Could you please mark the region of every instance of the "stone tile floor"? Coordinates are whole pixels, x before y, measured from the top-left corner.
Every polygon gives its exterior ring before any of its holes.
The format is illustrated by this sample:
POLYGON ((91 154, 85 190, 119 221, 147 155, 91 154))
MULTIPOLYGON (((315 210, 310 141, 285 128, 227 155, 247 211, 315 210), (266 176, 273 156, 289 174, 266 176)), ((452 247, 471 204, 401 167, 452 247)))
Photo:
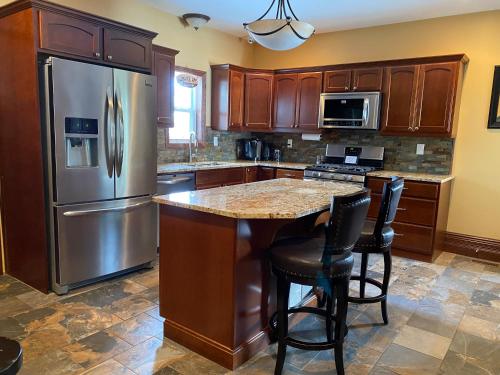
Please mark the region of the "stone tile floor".
MULTIPOLYGON (((253 375, 273 373, 276 351, 275 345, 260 353, 236 371, 230 372, 162 336, 162 321, 158 308, 158 269, 135 273, 74 291, 67 296, 45 295, 8 276, 0 276, 0 335, 19 340, 24 348, 25 362, 21 374, 127 374, 244 374, 253 375)), ((444 252, 433 265, 426 263, 394 257, 393 273, 389 302, 390 325, 382 326, 379 305, 351 305, 349 311, 350 330, 346 339, 345 356, 347 374, 472 374, 500 374, 500 265, 483 262, 444 252)), ((312 352, 288 349, 285 374, 335 374, 332 351, 312 352)), ((292 331, 297 336, 318 340, 323 336, 322 321, 314 317, 306 317, 292 331)), ((381 277, 382 263, 380 258, 373 257, 370 262, 370 274, 381 277)), ((357 285, 352 284, 352 293, 356 293, 357 285)))

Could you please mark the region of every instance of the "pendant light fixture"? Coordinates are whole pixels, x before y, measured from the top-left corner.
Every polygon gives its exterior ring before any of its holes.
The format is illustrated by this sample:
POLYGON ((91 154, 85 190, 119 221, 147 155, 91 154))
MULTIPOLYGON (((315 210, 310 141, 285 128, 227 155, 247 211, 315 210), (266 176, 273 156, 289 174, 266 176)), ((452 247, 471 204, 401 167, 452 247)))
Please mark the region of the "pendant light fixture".
POLYGON ((314 27, 310 24, 299 20, 292 9, 290 4, 290 0, 272 0, 271 4, 265 13, 258 19, 250 23, 243 23, 244 28, 248 33, 251 38, 264 47, 274 50, 288 50, 298 47, 311 37, 315 31, 314 27), (265 18, 274 8, 277 2, 276 13, 275 19, 265 18))

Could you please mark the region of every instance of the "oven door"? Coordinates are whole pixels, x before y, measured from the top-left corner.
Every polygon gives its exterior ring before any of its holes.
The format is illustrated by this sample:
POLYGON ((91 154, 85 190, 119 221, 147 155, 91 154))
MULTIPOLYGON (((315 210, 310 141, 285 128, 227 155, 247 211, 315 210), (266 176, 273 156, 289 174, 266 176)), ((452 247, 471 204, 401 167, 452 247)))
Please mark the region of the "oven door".
POLYGON ((319 128, 325 128, 367 129, 374 130, 378 129, 380 106, 380 93, 375 92, 369 93, 353 93, 331 94, 321 94, 320 109, 319 128))

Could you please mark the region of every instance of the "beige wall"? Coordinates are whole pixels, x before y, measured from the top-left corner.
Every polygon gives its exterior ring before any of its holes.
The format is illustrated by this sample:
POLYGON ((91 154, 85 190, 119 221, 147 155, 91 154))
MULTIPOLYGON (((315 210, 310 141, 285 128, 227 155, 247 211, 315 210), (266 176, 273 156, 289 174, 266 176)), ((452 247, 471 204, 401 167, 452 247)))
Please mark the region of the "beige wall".
POLYGON ((276 68, 319 65, 461 53, 466 53, 470 59, 464 82, 459 119, 459 130, 456 140, 453 173, 456 177, 452 193, 448 231, 491 238, 500 239, 500 131, 487 130, 486 126, 492 85, 493 70, 495 65, 500 65, 500 51, 498 39, 500 35, 500 11, 494 11, 422 21, 317 35, 301 47, 287 52, 274 52, 257 47, 254 58, 259 67, 276 68))

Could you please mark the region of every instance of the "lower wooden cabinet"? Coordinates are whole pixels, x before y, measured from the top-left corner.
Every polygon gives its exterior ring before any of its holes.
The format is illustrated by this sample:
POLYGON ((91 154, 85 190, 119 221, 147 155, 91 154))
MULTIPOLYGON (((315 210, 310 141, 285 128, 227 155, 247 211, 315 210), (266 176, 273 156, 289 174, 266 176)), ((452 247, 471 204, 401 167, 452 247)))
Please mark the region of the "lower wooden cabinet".
POLYGON ((286 169, 277 168, 279 169, 276 169, 276 178, 284 178, 303 179, 304 177, 304 171, 300 170, 286 169))
POLYGON ((258 181, 258 167, 246 167, 245 170, 245 183, 249 183, 258 181))
MULTIPOLYGON (((395 234, 393 245, 393 253, 423 260, 431 261, 439 254, 446 229, 450 194, 451 181, 440 183, 405 181, 405 187, 399 204, 398 211, 393 227, 395 234)), ((381 196, 384 184, 388 179, 369 177, 367 183, 372 192, 372 202, 367 216, 372 219, 376 219, 380 208, 381 196)))
POLYGON ((220 169, 202 170, 196 172, 196 189, 199 190, 218 187, 225 186, 240 184, 245 183, 245 168, 228 168, 226 169, 220 169))
POLYGON ((269 167, 259 167, 258 170, 258 181, 261 181, 273 179, 275 178, 275 168, 269 167))

